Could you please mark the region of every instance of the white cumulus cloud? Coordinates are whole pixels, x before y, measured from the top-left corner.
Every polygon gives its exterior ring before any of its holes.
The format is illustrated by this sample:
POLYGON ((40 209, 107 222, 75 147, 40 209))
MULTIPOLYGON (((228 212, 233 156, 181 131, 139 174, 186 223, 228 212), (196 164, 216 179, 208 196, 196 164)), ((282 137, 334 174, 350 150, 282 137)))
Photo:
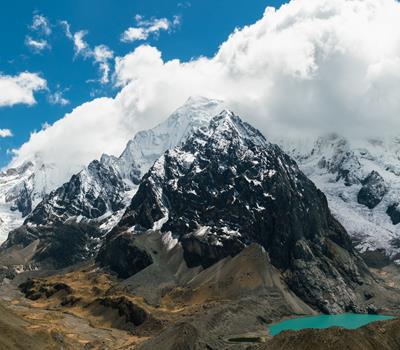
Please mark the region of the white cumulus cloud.
POLYGON ((34 92, 41 90, 47 89, 47 84, 46 80, 42 78, 36 73, 23 72, 18 75, 13 76, 7 75, 0 75, 0 107, 8 106, 12 106, 18 104, 23 104, 32 105, 36 103, 34 92))
POLYGON ((87 31, 83 30, 82 30, 73 34, 73 39, 75 52, 78 56, 78 54, 83 54, 84 56, 89 55, 88 45, 84 38, 88 33, 87 31))
POLYGON ((123 119, 123 114, 113 99, 105 98, 99 98, 75 108, 72 112, 67 114, 60 120, 51 125, 47 124, 39 131, 32 133, 28 142, 19 149, 13 151, 16 157, 12 162, 12 166, 26 159, 30 159, 40 164, 44 163, 51 166, 49 173, 53 183, 60 185, 67 180, 73 174, 79 171, 84 164, 97 157, 103 152, 118 153, 123 146, 125 140, 129 138, 130 129, 123 119))
POLYGON ((13 136, 12 131, 9 129, 0 129, 0 138, 10 137, 13 136))
POLYGON ((120 91, 114 98, 93 100, 79 107, 47 129, 33 134, 28 142, 15 152, 14 163, 40 155, 66 175, 104 153, 118 154, 136 131, 153 126, 165 118, 191 95, 201 95, 224 100, 229 107, 269 136, 315 136, 327 132, 335 132, 352 137, 368 137, 381 136, 400 131, 400 4, 394 0, 293 0, 277 9, 268 7, 259 21, 234 31, 211 58, 202 57, 185 62, 178 60, 165 61, 157 48, 145 45, 140 46, 126 56, 116 58, 114 79, 120 91))

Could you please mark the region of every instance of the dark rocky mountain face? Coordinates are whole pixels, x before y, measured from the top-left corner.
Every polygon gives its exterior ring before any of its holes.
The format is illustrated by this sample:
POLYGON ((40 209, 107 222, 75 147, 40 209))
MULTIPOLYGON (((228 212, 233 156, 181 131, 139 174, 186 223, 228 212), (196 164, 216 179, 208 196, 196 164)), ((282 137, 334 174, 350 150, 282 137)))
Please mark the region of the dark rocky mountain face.
MULTIPOLYGON (((23 217, 27 216, 32 210, 32 205, 31 192, 32 192, 29 188, 26 183, 23 183, 21 187, 20 191, 14 200, 13 204, 10 209, 13 211, 17 210, 21 213, 23 217)), ((12 201, 13 197, 12 199, 6 197, 6 200, 8 200, 12 201)))
POLYGON ((57 222, 50 225, 24 225, 10 232, 8 239, 2 246, 2 253, 15 250, 24 250, 32 251, 32 256, 28 262, 30 266, 39 266, 45 268, 55 269, 62 268, 87 260, 95 255, 102 238, 103 234, 96 225, 89 223, 64 222, 66 223, 57 222))
POLYGON ((113 236, 113 239, 107 249, 100 250, 96 258, 97 260, 101 261, 108 262, 107 266, 113 271, 117 273, 120 278, 127 278, 142 270, 153 263, 153 260, 150 254, 136 245, 132 235, 122 233, 117 236, 113 236))
MULTIPOLYGON (((150 229, 159 229, 163 232, 170 232, 182 245, 187 265, 207 267, 227 256, 234 256, 253 241, 263 246, 270 255, 272 263, 282 271, 289 286, 307 302, 324 311, 358 310, 358 302, 353 290, 370 278, 363 262, 354 251, 346 231, 331 215, 325 197, 298 168, 295 162, 277 146, 270 143, 255 129, 230 112, 226 111, 212 119, 208 128, 201 128, 181 146, 166 152, 154 165, 144 177, 137 192, 118 225, 108 236, 98 256, 98 261, 104 265, 113 265, 115 270, 121 268, 114 257, 113 250, 121 245, 114 242, 128 236, 133 242, 136 233, 150 229)), ((125 249, 131 249, 132 243, 125 249)))
POLYGON ((44 200, 40 202, 29 217, 25 220, 25 224, 29 223, 36 224, 50 224, 58 222, 65 222, 68 218, 81 216, 87 219, 95 219, 105 214, 109 210, 114 212, 123 208, 121 193, 126 189, 126 185, 120 175, 111 166, 107 166, 97 161, 92 161, 86 169, 76 175, 73 175, 70 181, 54 191, 44 200))

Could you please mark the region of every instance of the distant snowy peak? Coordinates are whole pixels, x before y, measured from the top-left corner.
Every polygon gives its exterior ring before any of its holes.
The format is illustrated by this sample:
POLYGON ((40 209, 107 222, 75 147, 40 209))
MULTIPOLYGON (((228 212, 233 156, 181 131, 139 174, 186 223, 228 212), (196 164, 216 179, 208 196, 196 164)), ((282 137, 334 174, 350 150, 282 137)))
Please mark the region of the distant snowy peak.
POLYGON ((317 185, 327 196, 331 209, 336 217, 345 227, 350 234, 361 251, 384 249, 393 259, 400 259, 400 228, 397 208, 400 201, 400 143, 398 138, 383 140, 350 140, 334 134, 317 139, 310 151, 304 152, 297 151, 302 147, 297 147, 292 143, 289 152, 297 161, 300 167, 317 185))
MULTIPOLYGON (((298 159, 305 165, 310 164, 313 172, 318 171, 314 168, 316 163, 320 173, 327 171, 330 173, 335 175, 337 181, 342 179, 347 186, 360 183, 364 176, 360 162, 358 152, 353 148, 348 140, 335 134, 331 134, 324 137, 318 138, 310 154, 306 154, 298 159)), ((307 173, 311 170, 304 169, 307 173)))
POLYGON ((29 197, 33 189, 34 179, 34 166, 31 162, 27 162, 16 168, 11 168, 1 173, 0 174, 0 191, 3 203, 9 203, 11 210, 18 210, 24 213, 30 210, 31 204, 27 197, 29 197))
POLYGON ((34 166, 31 162, 27 162, 16 168, 10 168, 0 173, 0 242, 6 238, 9 231, 20 225, 22 221, 22 213, 29 212, 31 208, 31 197, 33 185, 33 170, 34 166))
POLYGON ((20 165, 13 168, 8 168, 0 173, 0 243, 6 238, 9 231, 19 226, 23 220, 32 210, 45 196, 50 190, 56 186, 51 176, 48 176, 50 166, 43 164, 38 157, 33 161, 29 161, 25 162, 20 165))

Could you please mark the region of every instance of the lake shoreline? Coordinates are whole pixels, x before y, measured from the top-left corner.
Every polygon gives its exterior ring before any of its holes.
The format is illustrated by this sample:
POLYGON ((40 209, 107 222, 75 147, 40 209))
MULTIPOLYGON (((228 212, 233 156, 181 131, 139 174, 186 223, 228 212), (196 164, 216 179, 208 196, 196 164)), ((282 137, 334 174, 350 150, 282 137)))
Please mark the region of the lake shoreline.
POLYGON ((325 314, 313 315, 306 315, 298 317, 293 317, 287 318, 275 323, 268 325, 268 336, 273 337, 284 331, 289 330, 298 331, 304 329, 325 329, 333 327, 338 327, 348 329, 357 329, 373 322, 389 320, 394 319, 400 315, 370 314, 342 313, 344 314, 339 314, 329 315, 325 314))

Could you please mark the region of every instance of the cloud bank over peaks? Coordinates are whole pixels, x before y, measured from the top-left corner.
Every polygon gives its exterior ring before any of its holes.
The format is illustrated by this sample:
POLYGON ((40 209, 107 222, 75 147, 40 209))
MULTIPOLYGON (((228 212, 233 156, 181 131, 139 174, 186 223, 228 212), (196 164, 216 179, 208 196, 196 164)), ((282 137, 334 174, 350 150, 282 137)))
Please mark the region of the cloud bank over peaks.
POLYGON ((222 45, 214 57, 210 59, 202 58, 188 62, 175 60, 164 62, 156 48, 140 47, 130 54, 116 60, 116 81, 120 86, 134 81, 137 91, 146 91, 166 85, 171 87, 179 94, 201 94, 223 99, 239 112, 249 118, 267 134, 276 133, 314 135, 327 132, 336 132, 353 136, 367 136, 372 133, 382 135, 399 128, 400 99, 396 97, 399 93, 400 33, 400 4, 393 0, 294 0, 278 9, 268 7, 259 21, 241 29, 236 29, 222 45))
POLYGON ((229 107, 270 137, 312 137, 332 131, 352 138, 383 137, 400 130, 400 6, 396 0, 293 0, 277 9, 268 7, 260 20, 253 24, 235 30, 220 47, 213 58, 202 57, 186 62, 177 60, 164 61, 158 48, 143 44, 125 56, 116 58, 113 79, 120 90, 115 98, 94 100, 79 107, 45 130, 32 134, 31 139, 15 152, 14 163, 40 155, 43 159, 65 170, 78 168, 104 153, 118 154, 136 131, 151 127, 165 118, 191 95, 199 95, 224 100, 229 107))

